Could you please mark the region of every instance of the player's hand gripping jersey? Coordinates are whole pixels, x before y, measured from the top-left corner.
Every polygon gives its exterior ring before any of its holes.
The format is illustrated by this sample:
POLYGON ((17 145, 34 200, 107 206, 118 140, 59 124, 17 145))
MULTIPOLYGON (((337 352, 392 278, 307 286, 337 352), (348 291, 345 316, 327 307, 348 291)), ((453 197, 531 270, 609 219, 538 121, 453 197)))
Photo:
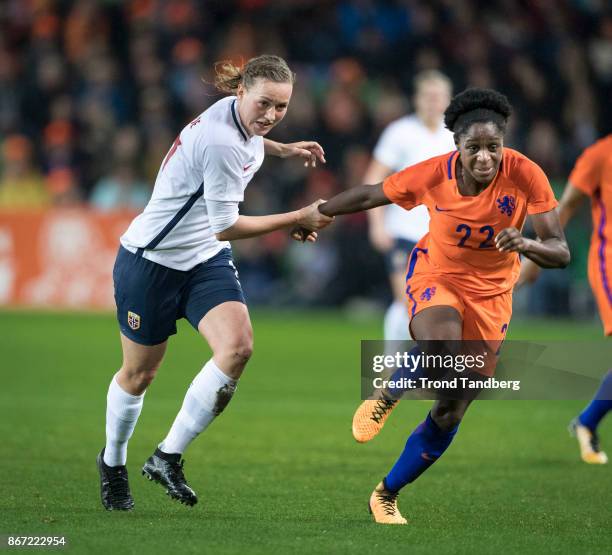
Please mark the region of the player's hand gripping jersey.
POLYGON ((587 195, 591 197, 591 203, 593 230, 589 255, 588 270, 589 280, 595 296, 604 326, 605 335, 612 335, 612 284, 611 280, 612 268, 612 135, 608 135, 584 151, 577 161, 575 166, 569 177, 569 182, 575 187, 587 195))
POLYGON ((438 305, 452 306, 460 313, 463 323, 463 339, 503 340, 512 312, 511 290, 519 275, 520 260, 518 253, 497 251, 494 238, 506 227, 515 227, 521 231, 527 215, 551 211, 557 204, 553 192, 544 173, 537 165, 521 154, 506 147, 498 173, 489 186, 477 196, 464 196, 459 192, 456 179, 457 151, 429 159, 388 177, 383 184, 385 195, 394 203, 408 209, 420 204, 426 205, 430 215, 430 232, 419 241, 411 255, 407 270, 407 293, 411 317, 426 308, 438 305))

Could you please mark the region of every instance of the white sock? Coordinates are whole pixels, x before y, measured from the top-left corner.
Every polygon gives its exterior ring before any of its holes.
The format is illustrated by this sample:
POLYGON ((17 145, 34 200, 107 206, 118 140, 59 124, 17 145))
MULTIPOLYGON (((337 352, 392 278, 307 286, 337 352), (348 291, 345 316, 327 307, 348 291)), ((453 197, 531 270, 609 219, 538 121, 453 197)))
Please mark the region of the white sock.
POLYGON ((190 443, 221 413, 232 397, 237 386, 237 381, 227 376, 211 359, 204 366, 200 373, 196 376, 187 392, 182 406, 168 434, 159 447, 164 453, 182 454, 190 443))
POLYGON ((117 382, 115 374, 111 381, 107 396, 106 427, 106 443, 103 460, 109 466, 125 465, 127 458, 127 445, 135 427, 142 409, 144 394, 138 396, 132 395, 124 391, 117 382))
POLYGON ((384 340, 406 340, 410 339, 408 309, 405 303, 401 301, 394 301, 389 307, 386 312, 384 320, 384 340))

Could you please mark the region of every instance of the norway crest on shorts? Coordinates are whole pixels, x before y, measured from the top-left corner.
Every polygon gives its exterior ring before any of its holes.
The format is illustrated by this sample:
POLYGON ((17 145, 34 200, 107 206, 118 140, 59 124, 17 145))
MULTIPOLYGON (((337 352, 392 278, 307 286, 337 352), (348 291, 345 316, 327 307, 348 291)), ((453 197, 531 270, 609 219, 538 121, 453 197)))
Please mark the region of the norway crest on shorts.
POLYGON ((128 311, 127 320, 129 326, 132 330, 136 330, 140 328, 141 319, 139 315, 131 311, 128 311))

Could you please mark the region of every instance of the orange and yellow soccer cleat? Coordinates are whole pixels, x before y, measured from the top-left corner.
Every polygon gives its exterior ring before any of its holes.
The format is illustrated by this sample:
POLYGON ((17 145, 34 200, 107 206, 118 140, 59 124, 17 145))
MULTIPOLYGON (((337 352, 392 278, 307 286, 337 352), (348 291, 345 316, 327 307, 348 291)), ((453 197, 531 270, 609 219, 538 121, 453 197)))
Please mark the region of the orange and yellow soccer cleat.
POLYGON ((569 424, 569 431, 578 441, 582 460, 589 464, 605 464, 608 462, 608 458, 605 452, 600 450, 597 434, 592 432, 589 428, 581 425, 579 421, 576 419, 569 424))
POLYGON ((397 406, 398 401, 381 398, 377 400, 366 400, 360 405, 353 416, 352 431, 355 440, 361 443, 367 442, 373 439, 382 429, 386 420, 392 411, 397 406))
POLYGON ((385 489, 383 482, 380 482, 371 495, 369 503, 369 511, 373 516, 376 523, 385 524, 407 524, 407 520, 401 515, 397 506, 397 497, 399 492, 391 492, 385 489))

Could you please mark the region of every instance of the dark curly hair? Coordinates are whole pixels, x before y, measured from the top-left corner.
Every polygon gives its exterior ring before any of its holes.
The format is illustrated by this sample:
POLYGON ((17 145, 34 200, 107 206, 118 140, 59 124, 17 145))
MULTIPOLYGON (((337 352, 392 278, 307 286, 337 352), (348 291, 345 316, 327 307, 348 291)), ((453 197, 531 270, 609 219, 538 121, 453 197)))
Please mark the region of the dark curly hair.
POLYGON ((493 122, 503 134, 506 129, 507 122, 512 112, 512 107, 506 96, 492 89, 476 88, 470 88, 456 95, 444 113, 444 122, 447 128, 453 132, 457 138, 468 130, 473 123, 493 122))

